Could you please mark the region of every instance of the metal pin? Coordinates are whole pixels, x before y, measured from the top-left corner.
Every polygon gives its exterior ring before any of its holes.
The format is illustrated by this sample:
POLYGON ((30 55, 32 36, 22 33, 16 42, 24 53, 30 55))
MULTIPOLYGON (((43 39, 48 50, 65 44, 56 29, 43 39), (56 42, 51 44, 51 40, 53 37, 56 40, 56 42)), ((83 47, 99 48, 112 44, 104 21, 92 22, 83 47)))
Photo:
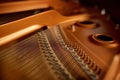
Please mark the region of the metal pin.
POLYGON ((72 27, 72 32, 75 32, 76 30, 75 25, 70 26, 72 27))
POLYGON ((105 15, 106 14, 106 10, 104 9, 101 10, 101 15, 105 15))

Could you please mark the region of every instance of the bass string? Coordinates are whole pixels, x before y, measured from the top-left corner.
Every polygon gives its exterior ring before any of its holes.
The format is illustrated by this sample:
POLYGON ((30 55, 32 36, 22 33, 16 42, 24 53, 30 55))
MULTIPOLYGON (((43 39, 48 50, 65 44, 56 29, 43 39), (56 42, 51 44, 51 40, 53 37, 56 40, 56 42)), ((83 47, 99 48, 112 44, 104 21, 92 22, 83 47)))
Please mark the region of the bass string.
POLYGON ((58 62, 60 61, 56 59, 58 57, 55 56, 55 52, 53 51, 51 45, 50 47, 49 38, 48 40, 46 34, 43 30, 42 32, 39 32, 39 37, 40 35, 39 40, 39 42, 42 53, 45 57, 47 62, 48 62, 51 67, 52 65, 52 68, 51 69, 55 71, 55 72, 59 74, 59 77, 63 77, 61 78, 63 79, 67 80, 65 79, 69 80, 73 79, 69 73, 65 71, 67 70, 61 65, 62 64, 58 62))
POLYGON ((72 47, 68 47, 65 43, 61 35, 59 28, 59 27, 60 26, 56 27, 55 33, 58 40, 62 47, 68 50, 74 58, 80 65, 85 72, 92 78, 90 79, 97 80, 98 79, 98 75, 95 74, 83 61, 77 54, 73 48, 72 47))

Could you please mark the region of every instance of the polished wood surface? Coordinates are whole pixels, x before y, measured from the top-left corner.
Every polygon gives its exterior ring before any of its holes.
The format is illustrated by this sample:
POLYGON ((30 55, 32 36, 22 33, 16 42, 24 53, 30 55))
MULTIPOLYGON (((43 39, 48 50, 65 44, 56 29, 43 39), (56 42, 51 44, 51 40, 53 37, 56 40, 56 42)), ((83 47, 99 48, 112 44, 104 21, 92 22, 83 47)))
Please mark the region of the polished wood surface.
MULTIPOLYGON (((5 24, 1 25, 0 28, 1 33, 0 34, 1 39, 0 44, 1 45, 7 44, 7 43, 16 39, 20 37, 20 36, 27 35, 27 34, 32 32, 36 30, 41 28, 41 27, 46 25, 51 26, 57 24, 55 23, 60 23, 64 21, 76 20, 79 19, 78 16, 73 16, 69 17, 63 16, 54 10, 49 10, 51 11, 48 11, 35 15, 19 20, 5 24), (24 22, 26 24, 21 24, 24 22), (14 36, 14 34, 16 35, 18 36, 14 36), (17 25, 20 24, 22 25, 17 25), (38 26, 33 26, 36 25, 38 26), (53 19, 54 17, 54 21, 53 19), (20 34, 21 33, 23 34, 20 34)), ((80 15, 81 19, 85 19, 85 17, 83 17, 88 15, 86 14, 82 14, 84 15, 80 15)))
POLYGON ((68 12, 66 13, 72 12, 69 10, 72 10, 78 7, 80 5, 78 3, 70 2, 72 1, 57 0, 33 0, 35 1, 31 0, 24 0, 22 1, 14 1, 10 2, 0 3, 0 14, 4 14, 9 13, 17 12, 30 10, 41 9, 51 7, 60 12, 63 13, 68 12))
MULTIPOLYGON (((62 7, 58 6, 54 6, 54 10, 49 10, 21 19, 8 23, 0 25, 0 71, 1 71, 0 75, 0 79, 3 80, 40 80, 38 79, 47 80, 101 80, 119 80, 120 78, 120 69, 119 71, 120 63, 120 42, 119 33, 118 29, 115 28, 116 24, 106 17, 106 15, 102 15, 99 10, 93 8, 81 7, 76 11, 84 11, 79 14, 71 14, 72 11, 76 13, 76 12, 73 7, 68 8, 64 9, 67 11, 72 10, 69 12, 65 12, 62 7), (67 16, 64 15, 67 14, 67 16)), ((68 6, 66 3, 63 7, 68 6)), ((71 1, 70 4, 68 5, 71 5, 71 1)))
POLYGON ((36 9, 45 8, 49 7, 48 2, 44 1, 19 1, 17 2, 18 1, 14 2, 1 3, 0 8, 1 8, 0 11, 1 14, 9 13, 16 12, 24 11, 28 10, 32 10, 36 9))

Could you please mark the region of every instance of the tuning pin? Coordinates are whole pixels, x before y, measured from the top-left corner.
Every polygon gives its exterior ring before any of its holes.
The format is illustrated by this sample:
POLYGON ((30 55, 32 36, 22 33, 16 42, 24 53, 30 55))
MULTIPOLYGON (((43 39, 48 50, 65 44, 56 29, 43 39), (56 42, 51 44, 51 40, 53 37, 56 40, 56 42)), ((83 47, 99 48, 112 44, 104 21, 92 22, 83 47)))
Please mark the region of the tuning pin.
POLYGON ((82 50, 83 49, 79 48, 78 53, 81 57, 83 53, 82 54, 82 50))
POLYGON ((95 65, 92 67, 93 71, 96 71, 97 70, 97 66, 95 65))
POLYGON ((70 26, 72 27, 72 32, 75 32, 76 30, 75 25, 70 26))
POLYGON ((103 8, 101 11, 101 15, 105 15, 106 14, 106 10, 103 8))
POLYGON ((99 66, 95 65, 95 63, 91 61, 91 58, 90 60, 88 56, 87 59, 86 64, 88 64, 89 68, 91 68, 96 74, 100 75, 101 71, 101 69, 97 67, 99 66))
POLYGON ((99 68, 97 68, 96 72, 95 70, 96 74, 100 75, 102 70, 99 68))
POLYGON ((100 75, 101 73, 101 69, 96 65, 92 65, 94 66, 90 68, 97 74, 100 75))
POLYGON ((68 47, 72 46, 70 44, 70 41, 66 40, 65 39, 65 43, 68 47))
POLYGON ((85 59, 86 56, 83 50, 81 57, 83 59, 85 59))
POLYGON ((89 58, 89 56, 87 56, 85 61, 87 62, 85 63, 89 65, 91 61, 89 58))
POLYGON ((76 49, 74 50, 78 52, 79 48, 79 46, 78 46, 75 44, 74 43, 73 48, 76 49))
POLYGON ((83 50, 80 52, 80 56, 83 56, 84 55, 84 51, 83 50))
POLYGON ((89 59, 87 55, 85 58, 85 63, 88 64, 89 63, 89 59))
POLYGON ((94 63, 90 60, 89 68, 90 66, 92 68, 94 65, 94 63))

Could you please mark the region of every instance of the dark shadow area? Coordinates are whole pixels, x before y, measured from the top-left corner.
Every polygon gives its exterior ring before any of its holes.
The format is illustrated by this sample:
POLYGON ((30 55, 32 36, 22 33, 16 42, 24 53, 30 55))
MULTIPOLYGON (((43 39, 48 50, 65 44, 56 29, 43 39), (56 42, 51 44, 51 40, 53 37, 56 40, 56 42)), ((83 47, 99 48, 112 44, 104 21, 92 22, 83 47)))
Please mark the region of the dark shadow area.
POLYGON ((112 20, 115 21, 115 22, 120 24, 120 8, 119 10, 120 6, 120 1, 118 0, 79 0, 80 2, 80 4, 90 7, 95 7, 96 6, 101 9, 104 9, 102 8, 106 9, 107 13, 110 14, 112 20))

